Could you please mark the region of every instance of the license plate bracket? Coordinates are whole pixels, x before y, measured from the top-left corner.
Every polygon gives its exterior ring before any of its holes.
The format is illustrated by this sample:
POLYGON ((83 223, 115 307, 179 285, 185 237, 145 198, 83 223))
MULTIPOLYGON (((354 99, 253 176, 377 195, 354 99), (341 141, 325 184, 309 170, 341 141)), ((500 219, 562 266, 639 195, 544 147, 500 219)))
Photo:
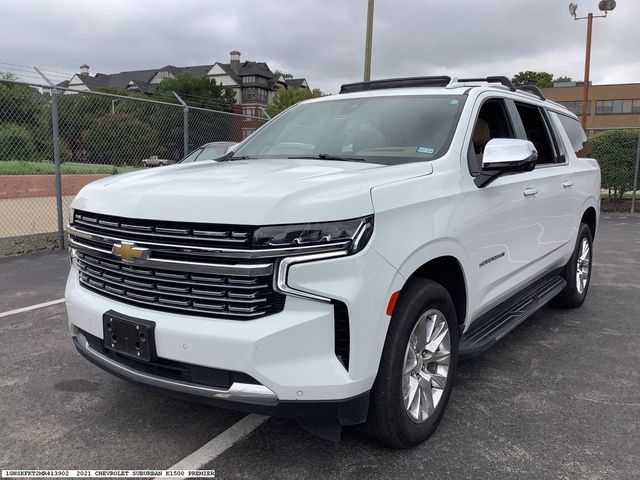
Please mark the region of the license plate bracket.
POLYGON ((104 346, 106 349, 137 360, 150 361, 156 359, 155 338, 155 322, 147 320, 132 317, 112 311, 108 311, 103 316, 103 330, 104 346))

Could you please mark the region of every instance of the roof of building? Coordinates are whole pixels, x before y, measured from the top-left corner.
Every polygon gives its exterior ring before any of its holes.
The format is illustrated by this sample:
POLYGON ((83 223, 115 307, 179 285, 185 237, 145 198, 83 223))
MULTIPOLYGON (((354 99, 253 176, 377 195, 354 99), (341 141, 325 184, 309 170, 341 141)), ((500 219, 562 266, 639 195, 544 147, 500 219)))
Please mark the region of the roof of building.
POLYGON ((302 88, 306 86, 306 79, 302 78, 294 78, 296 79, 290 78, 286 78, 285 81, 286 85, 289 86, 296 88, 302 88))
MULTIPOLYGON (((176 77, 181 73, 186 72, 197 78, 205 77, 215 65, 203 65, 180 67, 167 65, 161 68, 126 71, 110 74, 97 73, 93 76, 86 74, 77 74, 69 81, 62 82, 57 85, 64 88, 69 87, 73 79, 78 79, 90 90, 95 90, 103 88, 112 88, 135 89, 145 93, 153 93, 158 87, 158 82, 151 82, 160 72, 166 72, 171 77, 176 77)), ((235 83, 242 84, 241 77, 248 76, 260 76, 267 79, 267 85, 273 89, 278 79, 265 62, 244 61, 239 63, 238 72, 234 70, 230 63, 216 63, 235 83)), ((300 79, 286 79, 286 85, 298 87, 307 81, 301 77, 300 79)))

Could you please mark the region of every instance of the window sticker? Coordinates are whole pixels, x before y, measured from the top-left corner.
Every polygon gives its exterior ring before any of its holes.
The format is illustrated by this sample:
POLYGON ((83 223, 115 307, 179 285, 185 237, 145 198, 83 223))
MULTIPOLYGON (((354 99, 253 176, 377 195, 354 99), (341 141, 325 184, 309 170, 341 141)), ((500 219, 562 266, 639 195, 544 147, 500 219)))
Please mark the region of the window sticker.
POLYGON ((423 146, 419 146, 415 152, 427 154, 431 155, 435 153, 435 149, 433 148, 423 146))

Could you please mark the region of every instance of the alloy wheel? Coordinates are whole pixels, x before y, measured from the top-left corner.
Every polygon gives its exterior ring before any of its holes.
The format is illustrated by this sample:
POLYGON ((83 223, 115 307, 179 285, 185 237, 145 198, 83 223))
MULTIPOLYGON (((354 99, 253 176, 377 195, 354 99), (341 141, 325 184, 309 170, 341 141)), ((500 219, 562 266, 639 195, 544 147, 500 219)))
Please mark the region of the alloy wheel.
POLYGON ((423 423, 433 414, 443 395, 449 373, 451 352, 451 340, 448 324, 443 313, 435 309, 430 309, 420 316, 411 333, 405 353, 402 381, 402 391, 406 412, 411 420, 416 423, 423 423))
POLYGON ((583 238, 581 243, 580 252, 578 256, 576 274, 576 284, 577 292, 581 295, 586 289, 589 278, 589 273, 591 265, 591 248, 587 239, 588 238, 583 238))

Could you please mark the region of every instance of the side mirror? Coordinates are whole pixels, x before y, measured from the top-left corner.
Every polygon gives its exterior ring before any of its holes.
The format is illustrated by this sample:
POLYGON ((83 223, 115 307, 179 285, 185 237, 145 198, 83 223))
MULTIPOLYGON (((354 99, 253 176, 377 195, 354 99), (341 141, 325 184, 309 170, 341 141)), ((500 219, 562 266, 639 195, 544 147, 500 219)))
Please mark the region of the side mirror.
POLYGON ((538 154, 532 142, 527 140, 515 139, 505 139, 497 138, 489 141, 485 147, 482 162, 482 170, 488 170, 515 171, 526 170, 531 167, 535 167, 538 154))
POLYGON ((500 175, 506 173, 529 171, 534 170, 538 154, 534 144, 528 140, 496 138, 489 141, 485 147, 482 162, 482 171, 474 180, 477 187, 481 188, 487 185, 500 175))

